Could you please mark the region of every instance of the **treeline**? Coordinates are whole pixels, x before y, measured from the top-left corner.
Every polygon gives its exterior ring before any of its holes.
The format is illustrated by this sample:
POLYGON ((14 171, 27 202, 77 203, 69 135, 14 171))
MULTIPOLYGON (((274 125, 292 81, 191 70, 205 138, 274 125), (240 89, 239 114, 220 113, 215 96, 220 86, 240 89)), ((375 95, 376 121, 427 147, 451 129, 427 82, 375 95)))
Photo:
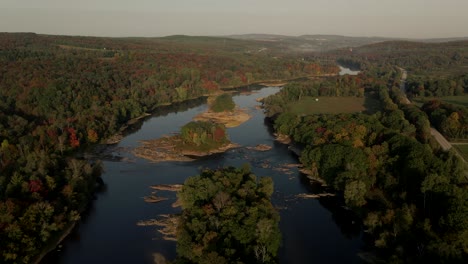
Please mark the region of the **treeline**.
POLYGON ((468 41, 457 41, 441 43, 425 43, 405 41, 388 41, 355 48, 351 51, 347 50, 343 50, 339 52, 331 52, 342 59, 343 62, 352 63, 360 66, 361 70, 363 65, 369 66, 384 63, 390 65, 395 65, 409 70, 413 73, 424 73, 433 72, 437 73, 448 72, 463 72, 463 66, 468 63, 468 41))
POLYGON ((459 76, 454 76, 443 78, 433 78, 429 77, 425 78, 416 76, 415 77, 411 76, 408 79, 406 88, 408 95, 412 97, 421 96, 433 97, 434 96, 453 96, 462 95, 468 92, 468 76, 467 74, 459 76))
POLYGON ((181 129, 181 137, 184 143, 184 144, 193 145, 197 146, 199 149, 204 148, 211 149, 216 148, 224 144, 228 143, 227 133, 224 125, 211 122, 199 121, 192 121, 185 125, 181 129))
MULTIPOLYGON (((468 41, 463 41, 443 43, 425 43, 394 41, 390 42, 385 42, 354 48, 352 52, 348 50, 330 52, 329 56, 335 56, 339 63, 353 67, 357 67, 367 73, 370 73, 383 67, 401 67, 407 70, 409 74, 407 82, 407 92, 410 97, 421 96, 442 96, 461 95, 467 93, 468 81, 465 67, 468 63, 468 41)), ((378 75, 372 74, 377 77, 378 75)))
MULTIPOLYGON (((405 104, 400 89, 394 88, 389 92, 393 82, 390 77, 382 81, 389 85, 377 84, 367 87, 379 93, 379 97, 383 105, 383 111, 370 115, 359 113, 354 114, 297 116, 282 109, 274 117, 274 129, 278 132, 289 136, 303 148, 299 159, 314 177, 319 177, 340 193, 346 205, 361 216, 365 228, 366 236, 372 243, 374 250, 387 261, 397 263, 415 263, 435 261, 442 263, 464 263, 468 257, 465 235, 468 231, 468 195, 464 164, 453 152, 443 152, 434 144, 428 144, 428 119, 421 110, 405 104)), ((264 100, 267 109, 276 108, 271 105, 278 101, 268 98, 264 100)))
POLYGON ((277 255, 281 240, 281 236, 279 228, 279 215, 272 205, 270 201, 274 188, 272 179, 264 177, 259 179, 251 172, 247 165, 239 169, 231 167, 215 170, 204 169, 200 175, 188 178, 185 182, 182 189, 177 195, 181 202, 183 210, 178 227, 177 238, 177 258, 175 263, 277 263, 277 255))
MULTIPOLYGON (((184 37, 176 38, 146 39, 131 38, 125 39, 50 36, 31 34, 18 34, 0 33, 0 253, 1 263, 30 263, 56 237, 78 218, 92 197, 99 178, 101 164, 72 158, 72 154, 77 150, 99 142, 113 135, 131 119, 153 110, 160 106, 199 97, 226 87, 246 85, 262 80, 295 78, 326 70, 316 64, 282 56, 251 54, 244 51, 257 44, 253 42, 209 38, 205 39, 184 37)), ((214 135, 216 141, 223 130, 216 129, 214 135)), ((197 138, 203 142, 203 132, 197 138)))
POLYGON ((32 137, 22 135, 11 142, 3 138, 0 149, 0 249, 2 263, 32 263, 35 257, 40 254, 42 250, 73 223, 78 220, 101 183, 100 177, 101 171, 100 163, 92 164, 88 162, 70 157, 66 158, 59 153, 44 150, 41 145, 52 147, 46 142, 35 142, 32 137))
POLYGON ((427 102, 422 106, 422 110, 428 115, 432 124, 442 133, 446 136, 453 139, 464 139, 468 138, 468 109, 465 107, 457 106, 437 100, 432 100, 427 102))
POLYGON ((274 115, 285 111, 288 103, 300 100, 305 97, 310 96, 314 97, 321 96, 350 96, 363 97, 366 85, 364 80, 365 76, 360 75, 356 76, 344 75, 346 76, 331 77, 312 79, 307 79, 296 81, 286 84, 280 92, 263 100, 267 115, 268 116, 274 116, 274 115))
POLYGON ((210 106, 210 110, 214 112, 225 112, 223 111, 229 112, 234 110, 236 105, 232 98, 232 95, 228 94, 227 92, 216 97, 213 101, 210 106))
POLYGON ((390 92, 393 100, 397 103, 399 108, 403 111, 406 120, 408 120, 411 124, 415 126, 416 130, 416 134, 414 135, 420 142, 424 143, 428 143, 432 138, 430 128, 431 130, 431 123, 427 116, 425 112, 415 105, 410 103, 407 98, 405 94, 401 89, 393 86, 390 92))
MULTIPOLYGON (((0 34, 0 62, 3 68, 0 84, 0 97, 5 99, 7 108, 31 116, 41 118, 39 129, 44 133, 52 129, 50 140, 62 145, 58 137, 62 135, 70 136, 69 128, 74 129, 78 141, 82 144, 105 138, 113 134, 127 121, 155 108, 156 106, 198 97, 225 87, 241 86, 264 80, 293 78, 325 71, 318 65, 289 58, 275 59, 268 56, 239 53, 228 53, 223 50, 213 50, 208 54, 200 47, 194 49, 190 45, 191 38, 181 40, 182 44, 166 39, 150 39, 144 40, 55 37, 30 34, 0 34), (109 51, 115 52, 115 57, 106 57, 109 51)), ((65 143, 64 148, 72 147, 65 143)))

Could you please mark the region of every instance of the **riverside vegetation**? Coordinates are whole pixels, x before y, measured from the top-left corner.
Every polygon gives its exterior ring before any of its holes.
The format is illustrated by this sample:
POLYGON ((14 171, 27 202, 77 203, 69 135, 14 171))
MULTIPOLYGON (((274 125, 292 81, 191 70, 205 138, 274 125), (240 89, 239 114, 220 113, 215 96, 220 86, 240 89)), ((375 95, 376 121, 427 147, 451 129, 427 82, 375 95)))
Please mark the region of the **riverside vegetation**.
POLYGON ((177 195, 183 209, 177 232, 177 260, 173 263, 277 263, 276 258, 281 239, 279 227, 279 215, 270 202, 270 198, 274 190, 272 178, 263 177, 259 179, 251 173, 248 165, 238 169, 231 167, 215 170, 203 170, 200 175, 188 178, 177 195))
MULTIPOLYGON (((364 93, 354 92, 352 85, 330 87, 326 85, 329 81, 323 80, 287 85, 280 93, 264 99, 264 107, 278 133, 289 136, 301 149, 300 160, 313 178, 320 178, 337 191, 345 204, 361 217, 365 232, 365 238, 369 243, 371 251, 393 263, 415 263, 437 261, 441 263, 464 263, 468 258, 468 199, 466 169, 464 162, 452 151, 444 152, 430 136, 430 121, 424 110, 428 113, 432 122, 442 126, 442 131, 449 135, 464 136, 465 110, 434 102, 427 103, 422 110, 405 102, 399 86, 401 70, 389 64, 387 59, 398 65, 417 67, 418 59, 413 64, 401 57, 403 43, 397 51, 385 53, 388 57, 379 59, 371 56, 367 53, 342 55, 341 62, 359 66, 365 69, 359 76, 347 76, 364 89, 364 93), (364 113, 316 114, 309 112, 298 113, 296 107, 293 112, 290 105, 299 104, 308 96, 332 95, 339 96, 370 96, 377 93, 381 106, 381 111, 364 113)), ((421 54, 411 43, 413 56, 419 56, 427 51, 429 45, 423 45, 421 54)), ((439 54, 447 46, 431 45, 431 52, 439 54)), ((445 52, 446 68, 459 57, 450 58, 450 52, 445 52)), ((382 49, 398 46, 394 43, 376 45, 382 49)), ((457 50, 463 49, 466 55, 467 45, 455 44, 457 50)), ((374 49, 372 45, 361 50, 374 49)), ((420 71, 421 75, 429 72, 420 71)))
POLYGON ((141 142, 144 143, 133 151, 136 156, 148 159, 154 162, 165 161, 191 161, 195 157, 201 157, 224 152, 230 149, 238 146, 230 142, 227 135, 225 124, 231 127, 236 126, 249 119, 249 115, 241 111, 234 111, 235 105, 231 95, 225 93, 215 97, 209 104, 211 106, 209 111, 195 117, 195 121, 190 122, 182 127, 180 134, 153 140, 148 140, 141 142))
MULTIPOLYGON (((75 153, 113 136, 132 119, 154 111, 160 106, 217 93, 222 89, 276 80, 286 80, 313 75, 336 74, 338 69, 334 61, 361 69, 363 73, 359 75, 297 82, 287 86, 278 95, 265 99, 266 112, 274 121, 274 128, 303 146, 301 161, 316 177, 321 177, 340 194, 344 202, 361 217, 371 249, 393 262, 415 262, 436 260, 447 263, 463 263, 468 253, 468 195, 464 164, 454 153, 441 151, 428 133, 431 122, 448 136, 465 137, 465 112, 442 104, 429 104, 421 110, 415 106, 402 104, 399 83, 402 74, 396 65, 409 71, 408 86, 410 97, 467 94, 466 74, 468 42, 428 44, 395 41, 323 53, 285 53, 277 43, 221 38, 176 36, 150 39, 131 38, 123 39, 0 33, 0 256, 3 263, 30 263, 40 259, 80 217, 102 182, 99 177, 102 167, 99 161, 77 159, 75 153), (287 105, 299 102, 306 96, 326 96, 377 98, 381 103, 376 109, 367 108, 366 113, 355 113, 311 115, 307 112, 291 113, 287 105)), ((257 256, 275 259, 277 233, 263 233, 251 226, 251 234, 235 234, 240 244, 247 245, 245 251, 220 250, 208 255, 217 259, 258 260, 257 256), (272 244, 264 250, 260 242, 267 237, 272 244)), ((205 238, 206 244, 180 248, 181 260, 201 260, 199 253, 207 251, 225 232, 205 238)), ((220 139, 206 132, 207 137, 188 133, 195 146, 205 140, 220 139)), ((270 219, 275 219, 274 213, 269 212, 265 196, 259 205, 267 207, 262 215, 272 214, 270 219)), ((266 229, 275 230, 275 222, 265 222, 258 218, 266 229)), ((253 188, 246 190, 248 196, 254 191, 262 197, 260 190, 253 188)), ((184 212, 188 219, 192 217, 189 210, 184 212)), ((198 227, 187 222, 187 229, 198 227)), ((246 178, 247 187, 254 182, 246 178)), ((263 198, 252 196, 253 202, 263 198)), ((199 234, 200 228, 189 234, 199 234)), ((232 171, 228 174, 245 174, 232 171)), ((220 244, 231 250, 230 245, 220 244)))
POLYGON ((74 154, 106 139, 119 132, 131 119, 139 117, 148 112, 158 111, 157 107, 218 92, 222 88, 244 86, 263 81, 301 77, 321 72, 336 71, 336 66, 327 66, 323 68, 315 61, 303 61, 285 54, 259 53, 245 53, 250 49, 258 49, 257 42, 218 38, 174 37, 151 39, 125 39, 37 35, 30 33, 0 33, 0 248, 0 263, 31 263, 39 259, 59 241, 62 236, 78 219, 94 196, 96 189, 102 182, 100 175, 101 167, 100 162, 75 158, 74 154))

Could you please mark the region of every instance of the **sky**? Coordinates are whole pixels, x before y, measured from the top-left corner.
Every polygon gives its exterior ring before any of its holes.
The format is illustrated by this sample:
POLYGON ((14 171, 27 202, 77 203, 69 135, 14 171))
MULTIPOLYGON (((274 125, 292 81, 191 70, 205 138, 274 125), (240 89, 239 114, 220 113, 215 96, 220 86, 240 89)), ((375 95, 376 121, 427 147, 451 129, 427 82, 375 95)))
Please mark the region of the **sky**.
POLYGON ((131 36, 152 37, 181 34, 190 35, 207 35, 212 36, 256 33, 275 34, 295 36, 309 34, 330 34, 352 36, 372 36, 414 38, 468 37, 468 0, 462 0, 0 0, 0 32, 32 32, 44 34, 125 37, 131 36))

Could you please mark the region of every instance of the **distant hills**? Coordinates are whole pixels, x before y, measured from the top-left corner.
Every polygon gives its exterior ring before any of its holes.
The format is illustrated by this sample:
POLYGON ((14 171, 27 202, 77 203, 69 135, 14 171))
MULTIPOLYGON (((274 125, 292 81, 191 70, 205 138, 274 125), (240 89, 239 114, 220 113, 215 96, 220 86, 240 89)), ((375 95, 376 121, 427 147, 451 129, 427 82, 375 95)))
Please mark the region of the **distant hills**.
POLYGON ((31 33, 0 33, 0 40, 8 38, 31 38, 31 44, 37 45, 34 39, 38 38, 52 41, 59 45, 69 45, 84 48, 100 49, 109 48, 116 50, 128 49, 129 47, 143 49, 157 49, 160 53, 163 49, 168 52, 173 51, 179 51, 183 49, 194 52, 204 50, 209 53, 214 49, 231 53, 263 53, 269 56, 277 56, 294 53, 299 54, 313 52, 324 52, 347 48, 354 48, 381 43, 396 42, 401 41, 415 43, 440 43, 462 41, 467 41, 468 37, 450 38, 420 39, 373 37, 356 37, 336 35, 328 35, 320 34, 312 35, 292 36, 268 34, 250 34, 219 36, 200 36, 174 35, 162 37, 126 37, 120 38, 98 37, 72 36, 47 35, 31 33))
POLYGON ((419 39, 396 38, 374 37, 355 37, 335 35, 323 35, 321 34, 313 35, 291 36, 268 34, 246 34, 242 35, 230 35, 225 37, 236 39, 256 41, 273 44, 274 42, 277 46, 281 46, 285 49, 288 49, 292 51, 303 52, 308 52, 325 51, 349 47, 357 47, 381 42, 390 41, 402 40, 406 41, 438 43, 443 42, 468 40, 468 37, 454 38, 419 39))

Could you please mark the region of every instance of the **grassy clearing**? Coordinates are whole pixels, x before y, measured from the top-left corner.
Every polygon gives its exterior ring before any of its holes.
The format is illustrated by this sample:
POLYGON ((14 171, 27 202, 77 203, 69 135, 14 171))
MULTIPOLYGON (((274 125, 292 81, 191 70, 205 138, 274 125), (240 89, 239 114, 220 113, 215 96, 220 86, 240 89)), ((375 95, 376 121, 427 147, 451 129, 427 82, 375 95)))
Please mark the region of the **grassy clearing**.
POLYGON ((463 157, 466 160, 464 161, 468 161, 468 145, 464 144, 459 144, 461 145, 453 145, 459 152, 463 157))
POLYGON ((299 101, 289 105, 290 111, 297 114, 331 114, 350 113, 363 112, 372 113, 380 110, 380 102, 372 95, 366 95, 366 97, 305 97, 299 101))
POLYGON ((468 95, 463 95, 461 96, 454 96, 434 97, 416 97, 411 100, 417 105, 422 106, 425 102, 436 99, 448 103, 465 107, 468 107, 468 95))

